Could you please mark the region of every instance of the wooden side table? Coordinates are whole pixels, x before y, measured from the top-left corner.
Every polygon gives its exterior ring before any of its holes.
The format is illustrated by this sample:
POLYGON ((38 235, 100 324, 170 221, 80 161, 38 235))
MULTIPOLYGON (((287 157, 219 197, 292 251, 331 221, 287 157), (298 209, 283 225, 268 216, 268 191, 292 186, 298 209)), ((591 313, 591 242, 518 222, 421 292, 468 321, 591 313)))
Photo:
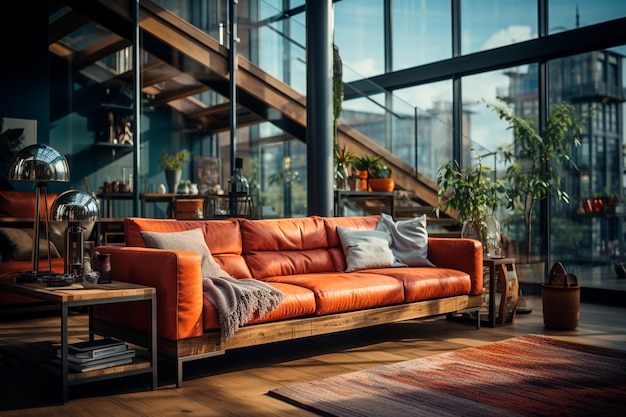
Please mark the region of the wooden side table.
POLYGON ((36 283, 20 283, 0 282, 0 289, 11 292, 28 296, 52 303, 58 303, 61 308, 61 356, 60 363, 53 363, 56 356, 56 349, 53 342, 49 343, 30 343, 26 340, 18 344, 4 345, 0 344, 0 352, 5 355, 30 364, 46 372, 62 376, 62 399, 65 404, 68 400, 68 386, 124 376, 147 373, 151 373, 153 390, 157 390, 157 348, 156 289, 125 282, 114 281, 107 284, 99 284, 93 289, 85 289, 79 284, 61 287, 49 287, 44 284, 36 283), (146 360, 139 357, 133 358, 133 363, 87 372, 78 372, 70 371, 68 367, 68 315, 71 307, 89 306, 89 339, 93 340, 92 316, 91 305, 148 300, 151 305, 151 338, 149 351, 150 359, 146 360))
POLYGON ((513 324, 515 316, 517 301, 519 294, 519 285, 515 268, 515 258, 510 257, 498 258, 491 258, 485 257, 483 261, 483 266, 487 272, 484 276, 484 283, 488 283, 488 287, 484 285, 484 292, 488 291, 488 308, 487 321, 482 320, 484 324, 490 327, 501 326, 507 324, 513 324), (499 286, 501 296, 496 307, 496 293, 499 286))

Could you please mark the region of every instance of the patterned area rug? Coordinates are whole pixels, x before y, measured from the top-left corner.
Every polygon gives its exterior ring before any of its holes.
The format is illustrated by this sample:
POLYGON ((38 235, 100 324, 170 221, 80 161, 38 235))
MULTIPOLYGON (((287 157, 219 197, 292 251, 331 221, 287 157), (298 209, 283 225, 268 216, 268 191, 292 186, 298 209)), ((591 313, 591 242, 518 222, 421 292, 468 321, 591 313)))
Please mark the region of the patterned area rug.
POLYGON ((473 348, 467 348, 436 355, 275 389, 267 394, 323 415, 342 417, 369 416, 594 416, 626 416, 626 351, 597 347, 535 335, 527 335, 473 348))

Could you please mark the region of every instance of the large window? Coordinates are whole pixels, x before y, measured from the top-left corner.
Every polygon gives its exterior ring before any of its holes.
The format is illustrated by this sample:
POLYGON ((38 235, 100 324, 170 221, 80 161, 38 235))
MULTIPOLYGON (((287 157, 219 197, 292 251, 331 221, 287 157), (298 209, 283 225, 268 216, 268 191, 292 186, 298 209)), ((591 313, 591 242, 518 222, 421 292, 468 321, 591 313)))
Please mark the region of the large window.
POLYGON ((385 69, 384 48, 384 22, 383 18, 384 12, 383 6, 384 2, 380 0, 361 0, 357 1, 342 1, 335 4, 335 41, 339 48, 344 65, 353 70, 344 74, 344 82, 353 81, 357 75, 361 78, 384 73, 385 69))
POLYGON ((494 0, 461 0, 461 17, 462 23, 461 34, 462 54, 468 54, 521 42, 538 37, 537 22, 537 2, 525 0, 510 0, 506 1, 494 0))
POLYGON ((452 146, 453 141, 452 114, 452 83, 448 80, 397 90, 393 93, 411 105, 416 119, 411 118, 409 123, 414 123, 415 127, 405 124, 402 129, 398 129, 394 153, 413 166, 421 173, 431 178, 435 178, 438 167, 442 164, 449 161, 453 153, 452 146))
POLYGON ((626 16, 626 2, 619 0, 598 0, 582 2, 569 0, 550 0, 548 3, 549 7, 548 14, 549 22, 548 26, 549 33, 555 33, 595 24, 626 16))
POLYGON ((392 39, 393 71, 450 58, 452 54, 451 38, 452 34, 451 27, 451 2, 436 0, 417 1, 413 0, 393 0, 392 5, 392 39))

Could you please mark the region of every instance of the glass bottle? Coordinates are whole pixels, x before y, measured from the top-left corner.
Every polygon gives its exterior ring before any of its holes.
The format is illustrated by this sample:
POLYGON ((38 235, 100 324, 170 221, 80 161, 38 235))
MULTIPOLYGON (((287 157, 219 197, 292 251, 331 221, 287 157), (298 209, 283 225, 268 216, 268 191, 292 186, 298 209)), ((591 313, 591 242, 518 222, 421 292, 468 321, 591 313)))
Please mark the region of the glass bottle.
POLYGON ((245 214, 245 208, 247 205, 247 201, 249 193, 249 182, 243 174, 243 162, 242 158, 236 158, 235 163, 235 168, 232 175, 229 180, 229 203, 231 216, 236 216, 240 214, 245 214), (244 208, 243 212, 238 209, 242 207, 244 208))

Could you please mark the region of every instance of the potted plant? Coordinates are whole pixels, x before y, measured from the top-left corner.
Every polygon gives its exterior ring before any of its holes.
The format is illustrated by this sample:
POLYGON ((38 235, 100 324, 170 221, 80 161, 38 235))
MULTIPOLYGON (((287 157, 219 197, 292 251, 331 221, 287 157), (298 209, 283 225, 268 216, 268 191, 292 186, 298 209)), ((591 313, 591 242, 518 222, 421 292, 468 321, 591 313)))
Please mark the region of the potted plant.
POLYGON ((563 189, 558 167, 564 163, 576 168, 567 151, 573 146, 579 146, 584 123, 589 114, 584 116, 578 115, 574 107, 567 103, 555 104, 552 108, 542 131, 538 132, 533 122, 516 115, 504 100, 499 100, 500 104, 487 104, 488 107, 497 113, 500 119, 507 121, 514 134, 513 143, 498 150, 505 162, 509 164, 503 179, 506 185, 504 195, 508 209, 520 209, 523 213, 526 244, 526 263, 530 264, 531 256, 532 228, 535 204, 540 200, 552 197, 557 201, 569 204, 569 194, 563 189))
POLYGON ((164 149, 158 165, 158 170, 164 170, 168 187, 168 191, 171 193, 176 193, 179 184, 181 180, 183 163, 189 158, 190 154, 188 150, 183 149, 174 154, 170 154, 164 149))
POLYGON ((371 167, 375 164, 379 162, 380 156, 363 155, 355 158, 352 164, 353 169, 354 173, 358 180, 358 184, 357 191, 369 191, 369 171, 371 167))
POLYGON ((391 192, 395 189, 395 181, 391 178, 392 170, 378 157, 371 165, 368 170, 369 187, 372 191, 391 192))
POLYGON ((457 211, 457 221, 463 225, 462 237, 471 237, 481 241, 485 252, 489 253, 492 247, 499 247, 499 236, 489 236, 499 232, 499 225, 493 214, 500 203, 500 195, 504 190, 504 185, 500 180, 492 181, 489 174, 493 169, 483 166, 481 156, 477 154, 476 163, 464 168, 460 167, 457 161, 452 161, 442 164, 437 171, 436 181, 439 188, 438 193, 438 205, 435 210, 438 217, 441 209, 446 210, 451 209, 457 211))
POLYGON ((176 191, 179 194, 189 194, 190 192, 190 188, 192 184, 190 180, 186 179, 185 180, 181 180, 178 185, 176 191))
POLYGON ((338 144, 335 148, 334 157, 334 167, 335 185, 337 190, 345 190, 349 189, 348 180, 349 182, 349 169, 354 163, 356 158, 354 154, 347 149, 346 145, 339 147, 338 144))

